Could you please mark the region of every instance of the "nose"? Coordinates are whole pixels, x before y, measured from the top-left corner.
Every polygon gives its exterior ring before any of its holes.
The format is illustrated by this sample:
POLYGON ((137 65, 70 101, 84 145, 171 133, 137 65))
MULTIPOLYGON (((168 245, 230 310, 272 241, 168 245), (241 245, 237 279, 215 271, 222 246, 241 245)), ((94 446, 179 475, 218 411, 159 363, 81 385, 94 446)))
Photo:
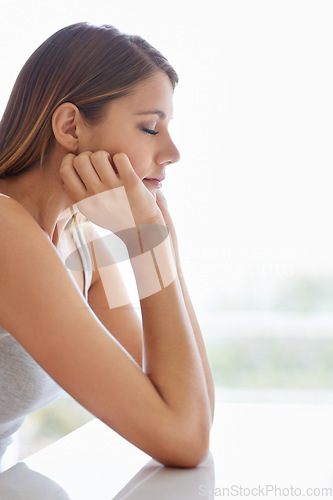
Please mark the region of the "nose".
POLYGON ((163 147, 159 150, 156 156, 156 163, 160 165, 166 166, 177 162, 180 160, 180 155, 179 151, 176 146, 172 140, 170 136, 169 136, 163 147))

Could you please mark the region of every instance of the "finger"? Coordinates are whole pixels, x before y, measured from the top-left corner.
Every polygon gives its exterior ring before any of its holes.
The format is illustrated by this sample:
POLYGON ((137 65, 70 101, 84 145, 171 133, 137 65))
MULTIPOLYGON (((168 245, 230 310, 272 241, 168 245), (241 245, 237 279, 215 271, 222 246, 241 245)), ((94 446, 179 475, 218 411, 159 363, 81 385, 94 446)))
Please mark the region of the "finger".
POLYGON ((111 157, 118 171, 119 175, 125 186, 129 187, 134 186, 140 182, 142 182, 134 170, 129 160, 129 159, 125 153, 118 153, 111 157))
POLYGON ((62 180, 63 184, 63 188, 68 195, 76 202, 86 197, 86 190, 85 186, 73 167, 73 162, 75 155, 71 154, 67 154, 63 159, 60 167, 59 174, 62 180))
POLYGON ((101 191, 101 181, 92 163, 91 159, 92 153, 90 152, 85 152, 80 154, 73 159, 73 165, 76 172, 79 176, 84 184, 89 194, 95 194, 101 191))
POLYGON ((90 159, 95 169, 95 170, 101 181, 106 187, 111 188, 121 185, 121 181, 118 174, 113 167, 111 161, 111 157, 109 153, 105 151, 98 151, 91 154, 90 159))
POLYGON ((156 201, 159 207, 160 206, 165 206, 167 209, 167 201, 163 192, 160 189, 156 191, 156 201))
POLYGON ((168 213, 168 208, 167 201, 164 195, 161 191, 162 190, 157 190, 156 193, 156 203, 162 213, 163 217, 166 218, 168 213))

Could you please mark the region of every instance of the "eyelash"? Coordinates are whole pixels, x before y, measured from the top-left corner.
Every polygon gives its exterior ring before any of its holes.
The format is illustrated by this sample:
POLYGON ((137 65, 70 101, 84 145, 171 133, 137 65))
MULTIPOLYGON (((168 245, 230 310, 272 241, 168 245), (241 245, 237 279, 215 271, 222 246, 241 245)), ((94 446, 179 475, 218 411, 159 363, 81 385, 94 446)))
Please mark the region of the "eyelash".
POLYGON ((159 131, 155 131, 151 129, 143 128, 142 129, 143 131, 148 134, 152 135, 156 135, 160 132, 159 131))

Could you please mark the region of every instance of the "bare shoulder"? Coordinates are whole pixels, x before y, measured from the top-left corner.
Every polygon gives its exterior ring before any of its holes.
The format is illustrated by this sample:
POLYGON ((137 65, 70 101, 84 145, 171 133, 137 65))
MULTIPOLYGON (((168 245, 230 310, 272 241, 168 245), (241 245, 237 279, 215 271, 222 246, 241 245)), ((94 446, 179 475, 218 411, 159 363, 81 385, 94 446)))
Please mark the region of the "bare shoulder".
POLYGON ((15 276, 15 272, 19 258, 28 257, 29 252, 34 252, 37 257, 45 252, 51 254, 56 253, 55 249, 45 234, 29 212, 19 203, 14 199, 1 195, 0 198, 0 260, 2 279, 2 283, 6 274, 3 269, 7 268, 10 269, 12 264, 15 276))
POLYGON ((0 196, 0 284, 0 324, 8 330, 22 332, 22 325, 26 326, 25 331, 29 329, 30 313, 37 314, 41 308, 46 307, 52 293, 55 301, 57 296, 61 296, 60 288, 72 290, 71 297, 79 294, 78 290, 65 267, 58 252, 37 223, 22 205, 13 199, 5 196, 0 196))
POLYGON ((8 206, 16 207, 14 206, 20 207, 24 210, 22 206, 14 199, 4 194, 0 193, 0 207, 10 207, 8 206))
MULTIPOLYGON (((36 223, 32 217, 24 208, 21 204, 14 199, 0 193, 0 225, 1 231, 7 231, 9 232, 14 231, 15 227, 29 223, 38 227, 37 223, 36 223)), ((4 239, 2 237, 1 241, 4 239)))
POLYGON ((4 194, 0 193, 0 203, 1 217, 5 216, 6 212, 3 211, 12 210, 16 208, 14 207, 19 207, 23 210, 24 210, 22 206, 15 200, 4 194))

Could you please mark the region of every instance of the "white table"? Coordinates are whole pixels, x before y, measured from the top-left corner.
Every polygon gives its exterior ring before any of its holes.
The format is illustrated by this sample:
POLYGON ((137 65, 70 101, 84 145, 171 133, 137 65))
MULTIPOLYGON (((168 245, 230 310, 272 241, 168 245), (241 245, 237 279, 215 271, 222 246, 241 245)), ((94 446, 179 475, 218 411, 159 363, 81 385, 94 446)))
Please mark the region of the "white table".
POLYGON ((102 500, 121 499, 132 500, 178 500, 213 499, 221 497, 246 498, 269 497, 294 498, 298 496, 322 498, 333 497, 333 405, 314 405, 217 403, 211 442, 211 453, 197 469, 183 470, 163 467, 120 437, 99 421, 94 420, 0 475, 0 500, 102 500))

